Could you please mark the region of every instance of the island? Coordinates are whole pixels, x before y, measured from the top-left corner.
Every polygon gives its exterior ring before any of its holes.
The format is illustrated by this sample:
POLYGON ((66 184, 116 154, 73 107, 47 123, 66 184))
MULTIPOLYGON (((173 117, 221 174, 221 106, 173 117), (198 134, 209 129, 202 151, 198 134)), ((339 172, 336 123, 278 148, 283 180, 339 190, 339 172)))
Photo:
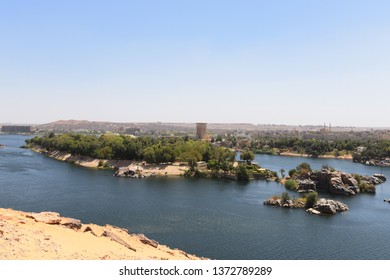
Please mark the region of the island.
POLYGON ((179 176, 200 177, 221 178, 242 181, 258 179, 278 180, 277 172, 263 168, 253 161, 255 155, 250 151, 242 151, 241 160, 237 162, 235 150, 218 146, 208 141, 194 140, 183 137, 154 138, 146 136, 138 137, 108 133, 100 135, 85 135, 68 133, 55 135, 53 132, 43 136, 39 136, 26 140, 26 147, 53 158, 82 166, 105 169, 113 169, 115 176, 135 178, 141 178, 151 176, 179 176))
POLYGON ((335 214, 338 212, 343 212, 349 210, 348 206, 341 202, 329 199, 319 198, 318 191, 325 191, 337 195, 355 195, 361 193, 375 193, 376 189, 375 186, 386 181, 386 177, 381 174, 375 174, 371 176, 365 176, 358 174, 350 174, 336 170, 330 166, 322 166, 322 170, 312 170, 308 163, 304 162, 288 172, 289 176, 281 180, 286 189, 298 193, 302 197, 295 198, 291 198, 288 192, 273 196, 262 203, 266 205, 288 208, 306 208, 309 213, 318 215, 325 214, 335 214))

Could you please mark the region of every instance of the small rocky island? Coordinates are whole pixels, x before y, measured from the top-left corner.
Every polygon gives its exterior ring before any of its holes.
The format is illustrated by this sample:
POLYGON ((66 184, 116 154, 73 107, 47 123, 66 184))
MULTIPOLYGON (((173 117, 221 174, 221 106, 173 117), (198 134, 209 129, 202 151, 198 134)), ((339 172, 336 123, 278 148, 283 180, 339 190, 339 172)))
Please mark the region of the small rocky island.
POLYGON ((330 214, 332 215, 338 212, 343 212, 349 210, 348 206, 341 202, 333 200, 327 199, 322 198, 318 199, 318 194, 315 192, 311 192, 311 193, 301 198, 297 198, 293 199, 289 197, 288 193, 283 193, 282 196, 274 196, 264 201, 264 205, 274 206, 286 208, 305 208, 308 213, 319 215, 324 214, 330 214))
POLYGON ((318 190, 322 190, 327 191, 332 194, 343 195, 353 195, 364 192, 369 193, 376 193, 376 185, 384 183, 386 181, 386 177, 382 174, 375 174, 371 176, 365 176, 358 174, 350 174, 336 170, 328 166, 324 166, 320 171, 316 170, 313 171, 307 163, 302 163, 289 172, 290 177, 284 182, 287 189, 301 193, 315 192, 318 190))
POLYGON ((264 205, 268 205, 286 208, 306 208, 306 211, 313 214, 335 214, 338 212, 343 212, 348 210, 348 206, 341 202, 329 199, 319 198, 317 191, 323 191, 338 195, 355 195, 362 192, 371 193, 375 193, 376 189, 375 186, 386 181, 386 177, 381 174, 375 174, 371 176, 365 176, 357 174, 350 174, 336 170, 328 166, 324 166, 320 171, 311 169, 310 165, 306 163, 302 163, 295 168, 289 171, 289 177, 281 181, 288 190, 301 194, 300 198, 291 198, 287 192, 284 193, 280 196, 274 196, 264 201, 264 205))

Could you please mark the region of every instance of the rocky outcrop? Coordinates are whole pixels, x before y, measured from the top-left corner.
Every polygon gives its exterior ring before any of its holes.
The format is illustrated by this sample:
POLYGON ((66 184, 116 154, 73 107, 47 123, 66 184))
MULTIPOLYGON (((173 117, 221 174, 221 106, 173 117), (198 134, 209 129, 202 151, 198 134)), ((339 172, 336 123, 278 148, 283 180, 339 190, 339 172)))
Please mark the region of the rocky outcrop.
POLYGON ((386 177, 381 174, 375 174, 371 176, 365 176, 355 175, 350 174, 339 171, 332 171, 328 169, 324 169, 320 171, 314 171, 309 174, 309 179, 298 180, 298 192, 305 192, 316 191, 316 189, 322 189, 328 191, 333 194, 346 195, 354 195, 361 192, 361 185, 364 185, 363 192, 375 192, 375 186, 382 183, 386 181, 386 177), (356 176, 360 179, 360 184, 355 177, 356 176))
POLYGON ((337 212, 341 212, 349 210, 348 206, 345 204, 338 201, 324 199, 320 199, 313 207, 314 210, 316 210, 322 214, 336 214, 337 212))
POLYGON ((282 201, 282 199, 280 198, 276 199, 274 198, 270 198, 263 202, 264 205, 272 206, 276 206, 281 207, 283 206, 282 201))
POLYGON ((310 175, 311 180, 315 181, 318 188, 327 190, 331 193, 335 194, 348 195, 353 195, 359 192, 359 188, 356 180, 349 174, 343 173, 339 171, 331 171, 327 169, 322 169, 324 170, 312 172, 310 175))
POLYGON ((302 208, 305 206, 303 202, 298 201, 298 202, 291 199, 285 199, 276 197, 272 197, 263 202, 264 205, 281 207, 286 208, 302 208))
MULTIPOLYGON (((321 198, 316 202, 312 208, 308 208, 306 211, 309 213, 318 215, 323 214, 336 214, 337 212, 341 212, 349 210, 348 206, 343 203, 338 201, 321 198)), ((281 207, 286 208, 304 208, 305 206, 304 202, 289 200, 283 200, 282 198, 274 197, 266 200, 263 204, 266 205, 281 207)))
POLYGON ((129 234, 127 230, 109 225, 101 226, 93 224, 82 224, 79 220, 75 219, 62 217, 57 213, 53 212, 31 213, 0 208, 0 260, 36 260, 40 259, 47 260, 75 260, 79 259, 88 260, 105 260, 109 259, 116 260, 196 260, 204 259, 186 253, 177 249, 172 249, 155 241, 148 238, 141 234, 129 234))
POLYGON ((297 192, 305 193, 309 192, 313 192, 317 191, 316 187, 316 183, 313 181, 309 179, 306 179, 302 180, 298 180, 298 188, 297 192))
POLYGON ((52 212, 42 212, 38 213, 31 213, 26 216, 27 218, 31 218, 35 220, 37 222, 41 222, 47 224, 59 224, 61 220, 60 216, 58 213, 52 212))

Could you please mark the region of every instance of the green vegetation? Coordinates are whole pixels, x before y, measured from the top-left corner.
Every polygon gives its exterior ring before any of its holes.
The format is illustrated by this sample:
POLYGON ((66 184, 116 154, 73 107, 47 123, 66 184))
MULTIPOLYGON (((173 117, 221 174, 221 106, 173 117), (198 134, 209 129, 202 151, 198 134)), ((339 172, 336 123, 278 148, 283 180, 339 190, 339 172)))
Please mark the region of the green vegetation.
MULTIPOLYGON (((162 139, 147 137, 140 137, 136 138, 129 136, 110 134, 106 133, 98 137, 97 136, 76 134, 66 134, 56 135, 52 134, 42 137, 35 137, 25 142, 29 145, 37 145, 42 147, 49 151, 57 150, 67 152, 76 155, 87 156, 100 159, 131 160, 144 160, 149 163, 153 163, 157 164, 178 161, 186 162, 193 168, 198 161, 214 162, 223 168, 229 168, 229 163, 233 163, 236 153, 226 148, 216 147, 207 142, 190 140, 186 141, 182 138, 166 139, 162 139)), ((99 165, 102 166, 103 162, 99 165)))
POLYGON ((291 198, 290 195, 286 192, 283 192, 281 197, 282 201, 282 204, 288 203, 286 202, 292 199, 291 198))
POLYGON ((305 197, 306 203, 305 201, 305 205, 308 209, 309 208, 313 207, 318 200, 318 193, 316 192, 312 192, 308 193, 305 197))
POLYGON ((298 187, 298 185, 297 181, 293 179, 290 179, 286 181, 285 184, 285 188, 291 191, 297 191, 298 187))
POLYGON ((251 149, 257 153, 274 154, 279 154, 283 152, 290 152, 300 154, 307 154, 313 157, 317 157, 321 155, 326 155, 341 156, 347 154, 351 154, 360 146, 366 146, 367 141, 359 140, 336 140, 332 141, 328 140, 310 139, 301 139, 297 137, 289 137, 277 139, 266 137, 256 139, 252 140, 251 149))
POLYGON ((361 146, 363 147, 362 151, 355 151, 353 154, 353 160, 356 162, 363 162, 368 161, 373 159, 378 160, 379 160, 390 157, 390 140, 381 140, 379 141, 368 141, 362 145, 361 146))
POLYGON ((238 165, 236 169, 237 180, 240 181, 249 181, 250 177, 250 174, 246 165, 238 165))
POLYGON ((312 170, 311 165, 305 162, 303 162, 296 167, 296 168, 289 170, 289 172, 288 173, 291 178, 298 177, 307 177, 312 170))
POLYGON ((301 139, 297 137, 275 139, 267 137, 262 137, 264 138, 253 139, 249 148, 257 153, 270 154, 279 154, 285 152, 289 152, 299 154, 306 154, 315 157, 324 155, 341 156, 349 154, 353 154, 353 160, 357 162, 365 162, 374 159, 379 160, 390 157, 390 140, 330 140, 308 139, 301 139), (359 151, 358 147, 362 147, 363 149, 359 151))
POLYGON ((371 193, 375 193, 376 191, 376 190, 375 186, 366 182, 360 182, 359 184, 359 188, 360 192, 371 193))
POLYGON ((76 156, 86 156, 99 159, 98 168, 109 168, 107 161, 111 159, 118 160, 126 160, 145 161, 151 164, 157 164, 179 162, 185 162, 191 169, 184 175, 194 177, 223 177, 232 179, 235 178, 240 181, 247 181, 254 178, 258 179, 277 178, 278 176, 277 172, 261 168, 256 164, 250 163, 254 158, 254 153, 251 151, 243 152, 240 157, 246 161, 234 166, 236 153, 228 148, 215 146, 211 143, 203 141, 196 141, 183 138, 166 138, 136 137, 106 133, 99 136, 75 134, 70 133, 57 135, 52 133, 42 137, 35 137, 25 141, 29 147, 38 146, 48 151, 60 151, 69 153, 76 156), (201 161, 204 163, 198 165, 201 161))
POLYGON ((251 151, 245 151, 241 153, 240 156, 241 159, 249 162, 254 160, 255 156, 253 152, 251 151))

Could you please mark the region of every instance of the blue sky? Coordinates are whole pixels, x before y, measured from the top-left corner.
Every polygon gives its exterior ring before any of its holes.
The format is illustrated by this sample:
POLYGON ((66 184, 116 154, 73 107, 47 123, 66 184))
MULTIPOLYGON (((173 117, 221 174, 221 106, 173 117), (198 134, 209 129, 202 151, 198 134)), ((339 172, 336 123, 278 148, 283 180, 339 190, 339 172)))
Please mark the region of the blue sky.
POLYGON ((152 121, 175 122, 239 122, 277 124, 321 124, 325 122, 343 126, 389 126, 388 108, 390 99, 390 1, 277 1, 219 1, 215 0, 179 1, 72 1, 12 1, 0 0, 0 123, 45 123, 61 119, 81 119, 122 122, 147 122, 152 121))

